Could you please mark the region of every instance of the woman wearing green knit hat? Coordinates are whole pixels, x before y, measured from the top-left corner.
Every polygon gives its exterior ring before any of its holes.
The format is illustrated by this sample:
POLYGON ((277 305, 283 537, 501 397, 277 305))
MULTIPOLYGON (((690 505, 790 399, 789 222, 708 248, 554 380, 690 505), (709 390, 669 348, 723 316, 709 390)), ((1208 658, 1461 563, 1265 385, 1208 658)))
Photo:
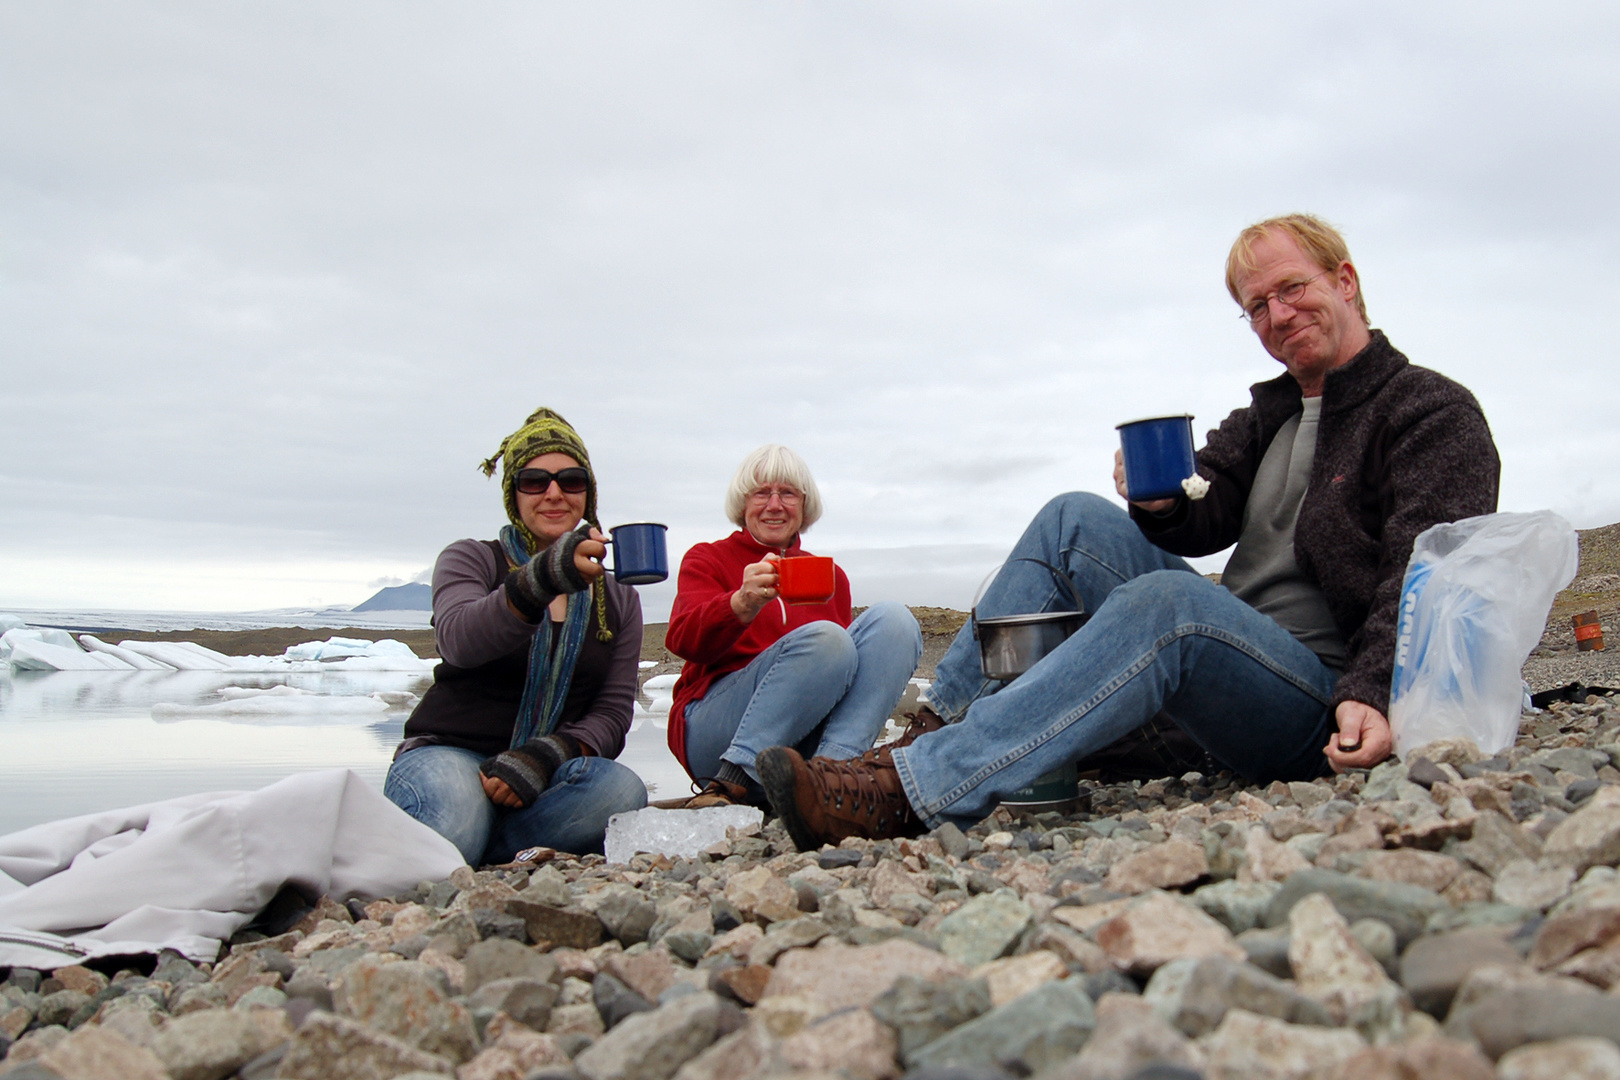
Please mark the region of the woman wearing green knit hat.
POLYGON ((638 594, 603 573, 595 478, 583 440, 559 414, 541 407, 481 465, 487 477, 499 466, 507 524, 496 541, 458 540, 441 553, 433 573, 433 624, 440 657, 433 684, 409 719, 384 786, 388 799, 456 844, 469 864, 508 862, 524 848, 540 846, 573 852, 600 852, 609 816, 646 805, 646 787, 634 772, 612 760, 622 750, 632 715, 643 630, 638 594))

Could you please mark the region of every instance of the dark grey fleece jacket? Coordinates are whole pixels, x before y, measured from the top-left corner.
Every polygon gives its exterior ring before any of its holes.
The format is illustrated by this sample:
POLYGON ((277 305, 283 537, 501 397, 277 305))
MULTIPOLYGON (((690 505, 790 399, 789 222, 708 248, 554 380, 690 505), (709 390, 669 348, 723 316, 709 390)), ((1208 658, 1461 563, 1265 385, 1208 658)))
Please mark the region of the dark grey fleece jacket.
MULTIPOLYGON (((1369 344, 1348 363, 1326 375, 1319 435, 1309 485, 1295 529, 1295 556, 1301 570, 1318 584, 1347 643, 1348 659, 1332 701, 1357 700, 1388 714, 1400 585, 1415 537, 1431 525, 1496 510, 1500 462, 1485 417, 1470 391, 1435 372, 1412 364, 1376 329, 1369 344)), ((1252 404, 1229 415, 1198 453, 1198 472, 1212 484, 1207 497, 1195 503, 1181 496, 1174 510, 1163 518, 1131 509, 1143 533, 1160 548, 1184 556, 1211 554, 1237 542, 1245 505, 1262 456, 1285 420, 1301 412, 1302 390, 1290 374, 1251 386, 1252 404)))

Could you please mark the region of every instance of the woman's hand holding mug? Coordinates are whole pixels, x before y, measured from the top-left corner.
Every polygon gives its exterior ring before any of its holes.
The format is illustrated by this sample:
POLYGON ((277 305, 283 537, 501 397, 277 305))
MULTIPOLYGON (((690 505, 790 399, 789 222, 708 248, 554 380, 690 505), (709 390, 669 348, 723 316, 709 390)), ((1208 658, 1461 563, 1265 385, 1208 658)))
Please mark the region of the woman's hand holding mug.
POLYGON ((602 561, 606 554, 606 546, 607 536, 594 527, 588 529, 588 537, 579 541, 573 552, 574 565, 580 575, 589 580, 593 580, 603 575, 605 571, 602 561))
POLYGON ((734 613, 742 623, 749 624, 767 604, 776 599, 779 580, 776 564, 779 558, 775 553, 766 555, 762 561, 744 567, 742 585, 732 594, 730 604, 734 613))

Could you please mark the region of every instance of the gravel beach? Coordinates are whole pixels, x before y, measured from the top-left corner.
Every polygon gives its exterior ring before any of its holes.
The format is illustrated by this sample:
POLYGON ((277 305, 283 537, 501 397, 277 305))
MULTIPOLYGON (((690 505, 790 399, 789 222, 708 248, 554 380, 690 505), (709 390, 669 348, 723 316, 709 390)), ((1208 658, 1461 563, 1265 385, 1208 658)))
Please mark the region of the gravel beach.
MULTIPOLYGON (((379 1078, 705 1080, 742 1077, 1080 1080, 1458 1078, 1533 1080, 1620 1076, 1620 699, 1582 695, 1524 716, 1516 746, 1488 760, 1467 742, 1439 742, 1368 772, 1258 788, 1225 774, 1084 787, 1078 806, 1018 816, 1004 808, 965 833, 949 826, 914 840, 863 842, 799 854, 776 822, 738 831, 694 859, 636 855, 625 865, 569 855, 457 874, 372 903, 325 898, 239 936, 212 966, 168 955, 126 970, 11 970, 0 984, 0 1074, 20 1078, 379 1078)), ((1580 578, 1559 600, 1524 676, 1538 690, 1571 683, 1620 687, 1616 651, 1577 652, 1568 615, 1598 609, 1611 638, 1620 630, 1619 525, 1584 534, 1580 578)))

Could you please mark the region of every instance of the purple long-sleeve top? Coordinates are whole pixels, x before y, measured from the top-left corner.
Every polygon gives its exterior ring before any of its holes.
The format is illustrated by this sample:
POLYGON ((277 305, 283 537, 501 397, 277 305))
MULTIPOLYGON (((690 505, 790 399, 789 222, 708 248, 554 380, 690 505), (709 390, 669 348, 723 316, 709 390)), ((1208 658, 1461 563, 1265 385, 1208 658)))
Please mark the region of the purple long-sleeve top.
MULTIPOLYGON (((440 741, 491 753, 506 748, 516 716, 516 694, 521 694, 521 672, 535 628, 517 615, 508 603, 504 582, 508 568, 488 543, 464 538, 449 545, 440 555, 433 573, 433 624, 438 652, 445 663, 435 670, 435 683, 407 723, 405 736, 433 736, 440 741)), ((611 758, 620 754, 632 719, 642 639, 642 614, 636 590, 618 583, 605 575, 612 642, 597 642, 594 612, 589 624, 558 730, 577 739, 599 756, 611 758)))

